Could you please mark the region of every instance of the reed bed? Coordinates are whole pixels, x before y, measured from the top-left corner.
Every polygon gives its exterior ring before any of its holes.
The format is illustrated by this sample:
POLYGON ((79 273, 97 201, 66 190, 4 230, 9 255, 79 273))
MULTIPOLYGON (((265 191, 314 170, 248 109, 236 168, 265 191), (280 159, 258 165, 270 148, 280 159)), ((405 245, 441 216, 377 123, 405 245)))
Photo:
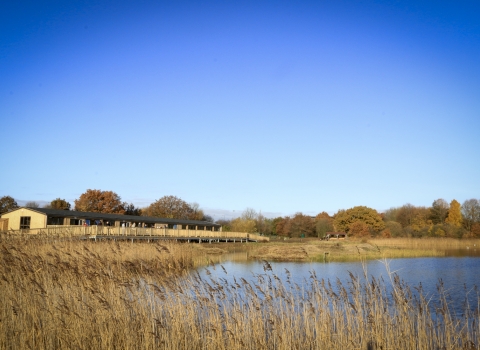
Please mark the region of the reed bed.
POLYGON ((264 273, 253 276, 251 280, 229 278, 228 272, 220 265, 209 266, 204 277, 192 269, 196 252, 188 245, 68 242, 51 242, 11 240, 0 242, 0 349, 313 349, 479 349, 479 305, 466 305, 465 312, 459 317, 449 311, 446 294, 441 287, 436 299, 425 298, 420 290, 414 292, 393 274, 388 282, 351 275, 348 285, 321 280, 312 271, 310 279, 299 285, 292 282, 288 270, 283 281, 273 270, 268 262, 264 261, 264 273))
POLYGON ((389 238, 387 239, 381 238, 375 239, 368 239, 368 242, 383 247, 395 247, 411 249, 438 250, 443 251, 447 249, 469 249, 480 248, 480 239, 473 239, 439 238, 389 238))

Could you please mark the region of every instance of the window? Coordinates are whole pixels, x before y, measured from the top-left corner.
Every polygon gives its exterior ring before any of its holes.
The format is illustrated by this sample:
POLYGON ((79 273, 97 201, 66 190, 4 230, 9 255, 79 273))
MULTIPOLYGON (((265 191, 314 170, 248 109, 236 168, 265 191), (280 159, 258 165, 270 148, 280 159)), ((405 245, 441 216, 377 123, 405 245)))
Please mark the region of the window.
POLYGON ((47 217, 47 225, 63 225, 64 221, 62 217, 47 217))
POLYGON ((79 225, 81 224, 79 219, 75 219, 71 218, 70 221, 70 225, 79 225))
POLYGON ((30 229, 30 223, 31 217, 29 216, 23 216, 21 217, 20 218, 20 229, 30 229))

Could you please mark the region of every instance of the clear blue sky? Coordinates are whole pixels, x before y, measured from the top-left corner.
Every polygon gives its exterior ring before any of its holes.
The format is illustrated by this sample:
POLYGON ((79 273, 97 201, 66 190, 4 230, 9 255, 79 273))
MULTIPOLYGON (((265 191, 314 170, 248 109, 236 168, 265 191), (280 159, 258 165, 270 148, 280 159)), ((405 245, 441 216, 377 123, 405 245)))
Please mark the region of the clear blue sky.
POLYGON ((88 189, 114 190, 126 201, 143 207, 165 195, 175 195, 189 202, 197 202, 209 213, 219 216, 250 207, 271 215, 314 214, 365 205, 380 211, 407 203, 428 206, 437 198, 464 200, 480 197, 480 1, 464 1, 264 1, 19 1, 2 1, 0 8, 0 86, 1 150, 0 196, 9 195, 20 201, 49 201, 58 197, 72 201, 88 189))

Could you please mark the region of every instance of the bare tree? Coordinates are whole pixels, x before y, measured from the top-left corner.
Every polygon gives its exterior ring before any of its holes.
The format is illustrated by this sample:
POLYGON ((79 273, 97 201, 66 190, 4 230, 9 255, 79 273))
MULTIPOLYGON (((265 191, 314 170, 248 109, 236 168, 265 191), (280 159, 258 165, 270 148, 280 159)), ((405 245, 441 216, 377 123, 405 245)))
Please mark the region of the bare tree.
POLYGON ((38 208, 41 206, 35 201, 28 201, 25 206, 29 208, 38 208))
POLYGON ((472 230, 472 226, 476 223, 480 223, 480 201, 476 199, 470 199, 465 201, 462 205, 461 209, 464 221, 463 222, 464 225, 467 230, 470 231, 472 230))

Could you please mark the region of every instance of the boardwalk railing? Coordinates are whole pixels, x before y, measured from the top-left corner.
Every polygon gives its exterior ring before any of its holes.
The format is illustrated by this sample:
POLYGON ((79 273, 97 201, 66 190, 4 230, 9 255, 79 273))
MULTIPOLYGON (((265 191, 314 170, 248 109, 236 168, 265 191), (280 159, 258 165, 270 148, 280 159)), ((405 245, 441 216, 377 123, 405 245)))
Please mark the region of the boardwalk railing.
POLYGON ((52 226, 46 228, 2 231, 5 233, 17 234, 15 233, 34 235, 61 236, 69 237, 78 236, 90 236, 94 237, 99 236, 107 236, 152 237, 185 238, 228 239, 245 239, 263 242, 269 241, 268 237, 261 236, 257 234, 241 232, 231 232, 200 230, 172 229, 164 228, 138 228, 114 226, 52 226))

